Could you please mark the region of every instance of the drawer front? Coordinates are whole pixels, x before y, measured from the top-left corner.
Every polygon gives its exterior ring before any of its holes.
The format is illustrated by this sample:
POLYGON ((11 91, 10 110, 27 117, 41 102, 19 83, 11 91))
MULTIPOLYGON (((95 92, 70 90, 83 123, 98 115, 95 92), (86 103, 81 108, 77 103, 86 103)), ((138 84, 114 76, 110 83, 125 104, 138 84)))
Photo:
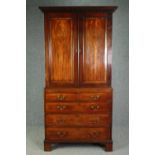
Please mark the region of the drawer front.
POLYGON ((45 135, 47 140, 51 140, 61 142, 65 141, 65 142, 70 141, 81 142, 79 141, 90 142, 99 142, 99 141, 103 142, 103 140, 107 140, 110 139, 110 129, 108 128, 46 128, 46 135, 45 135))
POLYGON ((58 102, 65 101, 89 101, 93 102, 96 101, 94 102, 98 101, 97 102, 101 101, 108 102, 112 102, 112 93, 110 92, 105 92, 103 93, 46 93, 45 96, 45 100, 48 101, 60 101, 58 102))
POLYGON ((106 93, 80 93, 78 96, 78 100, 81 101, 98 101, 96 102, 101 101, 108 102, 112 102, 112 94, 108 92, 104 92, 106 93))
POLYGON ((60 127, 66 127, 64 126, 69 127, 78 126, 85 127, 83 126, 90 127, 99 127, 103 126, 108 127, 111 125, 111 118, 110 114, 107 113, 107 114, 94 115, 90 114, 82 114, 84 115, 76 114, 78 115, 74 114, 70 114, 66 115, 67 114, 63 114, 49 115, 51 114, 46 115, 46 126, 48 126, 55 127, 53 126, 60 127))
POLYGON ((76 93, 46 93, 45 96, 45 100, 48 101, 60 101, 58 102, 65 101, 74 101, 78 98, 77 97, 76 93))
POLYGON ((111 112, 112 110, 112 103, 96 102, 78 102, 80 103, 72 102, 48 102, 46 103, 45 104, 45 112, 48 113, 77 113, 75 112, 80 113, 100 113, 111 112))

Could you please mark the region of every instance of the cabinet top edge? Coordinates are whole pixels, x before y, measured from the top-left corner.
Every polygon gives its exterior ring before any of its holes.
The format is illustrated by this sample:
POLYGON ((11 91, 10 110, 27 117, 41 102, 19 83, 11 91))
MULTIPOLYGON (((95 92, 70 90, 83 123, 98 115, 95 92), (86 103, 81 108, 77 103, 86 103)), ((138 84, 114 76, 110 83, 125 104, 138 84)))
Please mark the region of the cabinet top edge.
POLYGON ((74 12, 78 12, 85 11, 83 12, 87 11, 100 12, 100 11, 104 12, 108 12, 112 13, 119 7, 117 6, 39 6, 39 8, 42 12, 46 13, 47 12, 62 12, 60 11, 64 12, 62 11, 74 12))

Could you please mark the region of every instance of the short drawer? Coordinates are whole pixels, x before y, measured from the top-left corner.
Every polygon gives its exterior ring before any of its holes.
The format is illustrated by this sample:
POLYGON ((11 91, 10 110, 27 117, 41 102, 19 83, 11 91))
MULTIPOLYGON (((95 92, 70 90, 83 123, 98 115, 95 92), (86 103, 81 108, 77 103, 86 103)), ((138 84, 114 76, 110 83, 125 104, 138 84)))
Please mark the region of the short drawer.
POLYGON ((63 101, 74 101, 78 98, 77 97, 76 93, 46 93, 45 96, 45 100, 48 101, 60 101, 58 102, 63 101))
POLYGON ((81 101, 96 101, 99 102, 97 101, 111 102, 112 100, 112 94, 110 92, 107 92, 103 93, 82 93, 78 94, 78 100, 81 101))
POLYGON ((99 127, 103 126, 108 127, 111 125, 111 117, 109 113, 105 114, 101 114, 99 115, 93 114, 67 114, 69 115, 65 114, 52 114, 54 115, 49 114, 45 116, 46 122, 46 126, 57 127, 66 127, 64 126, 68 127, 71 126, 69 127, 77 126, 85 127, 83 126, 87 127, 99 127))
POLYGON ((47 140, 49 140, 61 142, 65 141, 65 142, 69 141, 80 142, 82 141, 87 142, 100 142, 98 141, 104 142, 102 141, 110 139, 110 129, 108 128, 46 128, 46 135, 45 135, 47 140))
POLYGON ((112 110, 112 103, 108 102, 110 103, 98 102, 49 102, 45 103, 45 112, 48 113, 77 113, 75 112, 80 113, 100 113, 111 112, 112 110))

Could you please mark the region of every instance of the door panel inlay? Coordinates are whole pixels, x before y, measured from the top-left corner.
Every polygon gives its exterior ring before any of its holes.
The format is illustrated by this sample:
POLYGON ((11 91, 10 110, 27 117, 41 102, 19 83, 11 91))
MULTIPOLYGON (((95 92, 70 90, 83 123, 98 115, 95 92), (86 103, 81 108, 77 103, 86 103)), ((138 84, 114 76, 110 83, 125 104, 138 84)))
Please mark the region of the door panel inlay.
POLYGON ((63 81, 72 82, 74 79, 74 58, 73 39, 73 22, 71 18, 53 18, 50 22, 50 34, 51 38, 50 42, 51 52, 51 59, 50 61, 52 65, 51 66, 51 81, 59 81, 59 82, 63 81))
POLYGON ((84 35, 83 40, 83 65, 83 73, 82 82, 85 83, 106 83, 107 79, 107 47, 106 28, 106 19, 104 18, 99 18, 95 17, 91 18, 87 17, 85 19, 84 17, 83 27, 83 31, 84 35))

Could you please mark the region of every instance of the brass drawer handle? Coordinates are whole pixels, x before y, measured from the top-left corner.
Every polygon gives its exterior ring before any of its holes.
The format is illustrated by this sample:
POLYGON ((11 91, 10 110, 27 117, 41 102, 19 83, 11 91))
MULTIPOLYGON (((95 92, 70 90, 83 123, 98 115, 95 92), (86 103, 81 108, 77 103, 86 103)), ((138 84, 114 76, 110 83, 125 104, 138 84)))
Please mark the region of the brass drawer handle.
POLYGON ((90 99, 97 100, 100 98, 100 95, 95 95, 93 96, 89 96, 92 98, 90 99))
POLYGON ((95 118, 97 119, 91 120, 90 121, 91 124, 95 124, 99 123, 100 119, 99 118, 95 118))
POLYGON ((62 137, 66 135, 67 133, 68 132, 59 131, 55 133, 60 137, 62 137))
POLYGON ((65 122, 65 120, 61 119, 57 120, 57 123, 60 124, 64 124, 65 122))
POLYGON ((58 95, 60 96, 57 96, 57 99, 60 101, 64 100, 65 98, 66 97, 62 95, 58 95))
POLYGON ((96 110, 100 108, 100 106, 98 105, 91 105, 90 108, 92 110, 96 110))
POLYGON ((94 132, 91 134, 95 137, 98 137, 100 134, 100 132, 94 132))
POLYGON ((89 136, 94 137, 99 137, 101 133, 98 131, 99 132, 95 131, 91 133, 89 133, 89 136))
POLYGON ((94 110, 95 106, 93 104, 92 106, 91 104, 90 109, 94 110))
POLYGON ((101 107, 98 105, 96 105, 96 109, 99 109, 101 107))
POLYGON ((63 110, 67 107, 64 105, 57 105, 57 109, 59 110, 63 110))

